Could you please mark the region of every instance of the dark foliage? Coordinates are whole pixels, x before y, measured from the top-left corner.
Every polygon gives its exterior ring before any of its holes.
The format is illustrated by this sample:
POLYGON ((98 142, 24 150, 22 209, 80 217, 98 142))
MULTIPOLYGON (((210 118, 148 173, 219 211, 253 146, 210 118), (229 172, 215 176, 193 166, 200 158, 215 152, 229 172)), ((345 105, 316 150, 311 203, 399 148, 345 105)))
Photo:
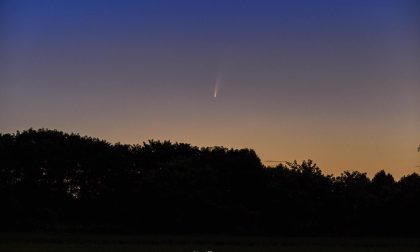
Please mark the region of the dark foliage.
POLYGON ((255 152, 249 149, 234 150, 221 147, 199 148, 187 144, 156 141, 150 141, 141 145, 111 144, 101 140, 52 130, 30 130, 14 134, 0 134, 0 230, 74 230, 149 233, 213 233, 302 235, 325 234, 354 235, 418 235, 420 223, 418 216, 420 212, 420 176, 416 174, 409 175, 396 182, 391 175, 381 171, 370 180, 365 173, 347 171, 337 177, 323 174, 319 167, 310 160, 283 164, 273 168, 264 167, 255 152))

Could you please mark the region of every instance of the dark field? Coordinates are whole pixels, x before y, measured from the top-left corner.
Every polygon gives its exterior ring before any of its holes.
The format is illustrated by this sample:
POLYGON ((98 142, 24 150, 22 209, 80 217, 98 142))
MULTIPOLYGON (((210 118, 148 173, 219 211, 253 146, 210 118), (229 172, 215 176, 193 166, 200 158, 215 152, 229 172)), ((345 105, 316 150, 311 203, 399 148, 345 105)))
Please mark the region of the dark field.
POLYGON ((0 240, 0 251, 8 251, 12 252, 21 251, 33 252, 68 251, 68 252, 95 251, 153 251, 160 252, 166 251, 170 252, 193 251, 209 251, 218 252, 239 251, 243 252, 254 251, 369 251, 374 252, 379 251, 420 251, 420 239, 414 238, 302 238, 247 237, 202 236, 153 236, 109 235, 56 234, 2 233, 0 240))

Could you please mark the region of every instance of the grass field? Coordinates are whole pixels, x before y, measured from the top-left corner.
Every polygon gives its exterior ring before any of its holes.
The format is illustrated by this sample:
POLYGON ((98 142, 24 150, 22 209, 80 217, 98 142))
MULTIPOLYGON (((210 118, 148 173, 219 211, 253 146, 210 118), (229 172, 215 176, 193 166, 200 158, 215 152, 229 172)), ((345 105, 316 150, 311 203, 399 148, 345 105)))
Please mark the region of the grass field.
POLYGON ((362 251, 377 252, 394 251, 403 252, 420 251, 420 240, 413 238, 308 238, 238 237, 210 236, 157 236, 101 235, 64 234, 0 233, 0 251, 17 252, 89 252, 103 251, 108 252, 150 252, 191 252, 195 251, 202 252, 208 251, 219 252, 254 252, 289 251, 293 252, 320 251, 330 252, 337 251, 362 251))

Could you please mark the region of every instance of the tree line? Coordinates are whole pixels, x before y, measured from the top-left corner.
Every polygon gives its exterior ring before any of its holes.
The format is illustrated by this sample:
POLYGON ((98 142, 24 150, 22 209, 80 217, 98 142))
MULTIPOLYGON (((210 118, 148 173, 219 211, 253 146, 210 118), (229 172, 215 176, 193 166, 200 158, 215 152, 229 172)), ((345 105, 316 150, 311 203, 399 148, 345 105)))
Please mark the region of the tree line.
POLYGON ((146 233, 184 233, 298 235, 410 235, 415 236, 420 234, 420 176, 415 173, 403 177, 397 182, 391 174, 381 170, 371 179, 364 173, 348 170, 337 176, 327 175, 311 160, 289 162, 275 167, 265 167, 252 149, 230 149, 222 147, 199 148, 188 144, 152 140, 138 145, 114 144, 95 138, 65 133, 55 130, 42 129, 36 130, 30 129, 16 134, 0 134, 0 230, 5 231, 47 230, 146 233))

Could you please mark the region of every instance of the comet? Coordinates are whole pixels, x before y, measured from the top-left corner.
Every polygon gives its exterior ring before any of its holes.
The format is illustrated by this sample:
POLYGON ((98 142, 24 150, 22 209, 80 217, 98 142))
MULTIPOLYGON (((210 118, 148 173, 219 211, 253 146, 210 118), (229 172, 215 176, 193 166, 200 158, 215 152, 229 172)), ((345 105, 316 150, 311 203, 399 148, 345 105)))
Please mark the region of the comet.
POLYGON ((219 69, 217 73, 216 82, 215 80, 214 89, 213 97, 216 98, 217 98, 218 93, 220 88, 220 86, 222 82, 222 76, 221 69, 219 69))
POLYGON ((219 87, 220 80, 218 77, 215 83, 214 90, 214 98, 217 98, 219 87))

